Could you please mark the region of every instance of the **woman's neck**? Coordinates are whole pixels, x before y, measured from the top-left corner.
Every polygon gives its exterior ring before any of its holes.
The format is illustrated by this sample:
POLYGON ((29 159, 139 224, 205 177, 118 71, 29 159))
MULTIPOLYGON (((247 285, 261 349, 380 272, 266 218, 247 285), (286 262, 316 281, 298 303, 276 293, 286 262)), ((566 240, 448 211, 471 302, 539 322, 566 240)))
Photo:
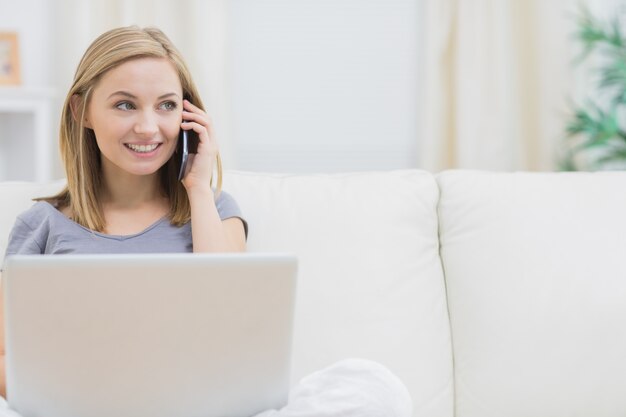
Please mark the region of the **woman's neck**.
POLYGON ((168 214, 169 208, 168 200, 163 194, 160 187, 158 173, 144 176, 140 176, 123 173, 123 175, 113 176, 104 175, 101 203, 105 222, 104 233, 115 235, 129 235, 139 233, 168 214))
POLYGON ((128 174, 124 175, 104 175, 102 194, 102 202, 107 206, 132 208, 160 201, 164 198, 159 181, 158 172, 152 175, 140 176, 128 174))

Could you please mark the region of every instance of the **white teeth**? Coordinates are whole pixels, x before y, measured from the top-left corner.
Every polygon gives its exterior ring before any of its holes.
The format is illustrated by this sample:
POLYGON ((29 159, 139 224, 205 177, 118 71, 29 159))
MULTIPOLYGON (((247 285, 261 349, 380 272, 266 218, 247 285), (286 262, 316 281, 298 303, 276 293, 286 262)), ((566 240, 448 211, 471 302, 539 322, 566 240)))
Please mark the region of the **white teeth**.
POLYGON ((141 145, 130 144, 126 144, 127 147, 136 152, 143 153, 147 153, 152 151, 156 149, 159 144, 141 145))

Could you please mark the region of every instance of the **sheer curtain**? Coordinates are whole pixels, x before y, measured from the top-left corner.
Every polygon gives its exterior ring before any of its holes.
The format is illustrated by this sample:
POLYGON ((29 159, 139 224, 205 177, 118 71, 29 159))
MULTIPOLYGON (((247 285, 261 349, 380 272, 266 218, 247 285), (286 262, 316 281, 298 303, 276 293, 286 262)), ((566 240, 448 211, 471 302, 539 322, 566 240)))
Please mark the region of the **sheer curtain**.
POLYGON ((163 30, 179 49, 184 56, 201 93, 205 106, 215 125, 223 160, 226 168, 234 166, 235 162, 230 141, 229 86, 229 74, 227 54, 228 0, 182 0, 178 1, 152 0, 60 0, 55 2, 56 8, 51 15, 52 23, 53 52, 54 58, 51 66, 52 78, 59 91, 59 101, 63 100, 71 82, 76 67, 86 48, 98 35, 111 28, 129 25, 156 26, 163 30))
POLYGON ((572 35, 575 29, 576 3, 568 0, 543 1, 538 0, 425 0, 424 9, 421 104, 419 166, 432 171, 453 168, 500 170, 551 170, 556 168, 558 147, 562 139, 569 94, 573 81, 572 59, 573 55, 572 35))

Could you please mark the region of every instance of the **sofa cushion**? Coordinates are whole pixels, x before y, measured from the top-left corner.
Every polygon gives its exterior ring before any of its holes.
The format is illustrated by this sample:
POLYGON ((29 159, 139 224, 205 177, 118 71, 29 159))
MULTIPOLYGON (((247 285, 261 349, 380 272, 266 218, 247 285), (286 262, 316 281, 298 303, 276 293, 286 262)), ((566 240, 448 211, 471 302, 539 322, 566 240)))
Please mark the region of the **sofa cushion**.
POLYGON ((462 417, 505 416, 509 417, 626 416, 626 398, 624 390, 626 334, 626 173, 494 173, 463 171, 448 171, 437 176, 441 194, 439 207, 441 252, 446 278, 454 347, 456 396, 456 416, 462 417))
POLYGON ((224 187, 238 201, 249 224, 248 248, 252 251, 289 252, 299 256, 299 269, 295 324, 293 376, 294 380, 345 357, 361 357, 381 362, 399 376, 408 387, 414 402, 415 416, 453 416, 451 346, 443 276, 438 250, 437 219, 436 209, 438 192, 434 177, 426 172, 408 170, 382 173, 361 173, 326 175, 279 175, 230 172, 225 176, 224 187))

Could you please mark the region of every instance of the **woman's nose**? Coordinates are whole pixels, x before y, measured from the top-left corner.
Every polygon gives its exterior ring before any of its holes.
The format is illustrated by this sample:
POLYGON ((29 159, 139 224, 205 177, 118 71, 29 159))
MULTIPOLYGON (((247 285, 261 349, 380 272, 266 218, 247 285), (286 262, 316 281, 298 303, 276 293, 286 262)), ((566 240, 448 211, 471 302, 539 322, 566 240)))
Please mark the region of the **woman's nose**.
POLYGON ((134 128, 134 132, 139 135, 147 137, 151 137, 155 135, 159 130, 158 125, 158 121, 157 116, 151 112, 142 112, 139 117, 135 124, 134 128))

